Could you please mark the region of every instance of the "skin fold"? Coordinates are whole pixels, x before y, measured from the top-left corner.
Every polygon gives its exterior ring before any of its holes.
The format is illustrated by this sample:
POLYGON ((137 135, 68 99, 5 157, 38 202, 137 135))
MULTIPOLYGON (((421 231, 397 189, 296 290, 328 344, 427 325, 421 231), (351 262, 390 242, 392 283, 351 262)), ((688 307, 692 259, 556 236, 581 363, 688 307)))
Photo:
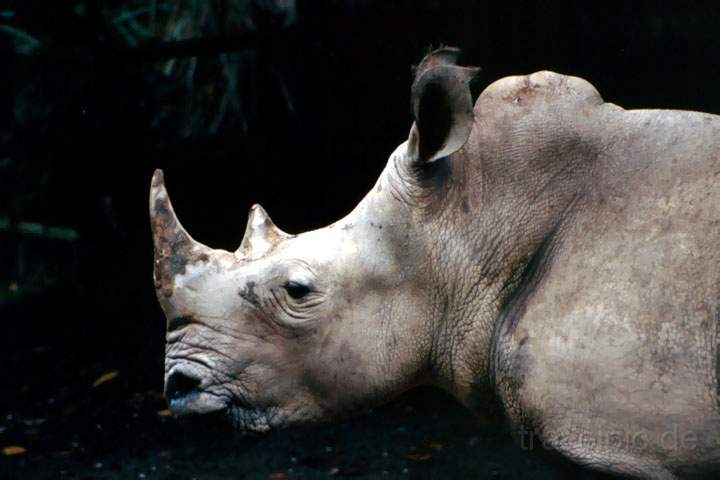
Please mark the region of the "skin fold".
POLYGON ((224 411, 238 428, 259 431, 300 423, 325 421, 382 403, 419 384, 444 388, 477 414, 502 414, 523 448, 547 450, 597 472, 640 478, 685 478, 709 476, 720 470, 720 427, 718 331, 720 208, 720 117, 702 113, 661 110, 626 110, 603 101, 593 86, 582 79, 546 72, 502 79, 488 86, 474 104, 468 87, 477 70, 456 66, 458 50, 446 48, 430 53, 417 68, 410 96, 415 118, 407 141, 396 148, 374 187, 349 215, 328 227, 292 236, 278 229, 259 205, 251 210, 244 239, 236 252, 212 249, 193 240, 176 219, 160 171, 152 178, 150 210, 155 248, 155 287, 167 319, 166 394, 176 415, 224 411))

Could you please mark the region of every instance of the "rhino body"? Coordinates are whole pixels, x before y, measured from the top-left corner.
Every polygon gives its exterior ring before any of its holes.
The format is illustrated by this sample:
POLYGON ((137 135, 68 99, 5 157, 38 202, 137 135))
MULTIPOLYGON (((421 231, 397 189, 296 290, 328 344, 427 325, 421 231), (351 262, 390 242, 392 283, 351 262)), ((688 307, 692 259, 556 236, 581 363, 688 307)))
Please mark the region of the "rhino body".
POLYGON ((150 206, 156 250, 155 279, 158 297, 168 319, 165 391, 176 414, 225 411, 237 427, 260 431, 297 423, 325 420, 375 405, 417 385, 433 385, 448 391, 471 410, 483 414, 501 413, 525 448, 547 448, 580 465, 600 472, 640 478, 687 478, 720 472, 719 308, 720 273, 720 117, 702 113, 661 110, 626 110, 604 101, 592 85, 582 79, 546 72, 502 79, 488 86, 473 105, 468 84, 475 71, 455 65, 457 50, 445 49, 428 54, 418 68, 412 91, 414 122, 408 140, 395 149, 374 188, 348 216, 325 228, 296 235, 282 233, 258 205, 252 209, 243 241, 236 253, 212 249, 193 240, 176 220, 159 171, 153 178, 150 206))

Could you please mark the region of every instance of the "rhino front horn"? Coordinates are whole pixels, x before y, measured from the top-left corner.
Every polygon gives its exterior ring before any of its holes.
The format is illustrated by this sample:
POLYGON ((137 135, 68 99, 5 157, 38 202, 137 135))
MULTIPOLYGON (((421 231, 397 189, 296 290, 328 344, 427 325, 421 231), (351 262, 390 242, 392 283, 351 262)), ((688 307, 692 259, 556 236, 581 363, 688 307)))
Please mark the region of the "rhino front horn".
POLYGON ((194 240, 181 225, 175 214, 164 183, 164 176, 162 170, 157 169, 154 173, 152 180, 150 192, 150 216, 154 245, 154 279, 157 292, 168 297, 172 295, 173 289, 173 280, 175 275, 184 273, 187 264, 199 261, 208 261, 210 248, 194 240))
POLYGON ((275 226, 275 225, 265 210, 258 203, 251 207, 244 237, 236 253, 240 256, 250 259, 256 259, 262 257, 267 253, 280 241, 290 236, 275 226))

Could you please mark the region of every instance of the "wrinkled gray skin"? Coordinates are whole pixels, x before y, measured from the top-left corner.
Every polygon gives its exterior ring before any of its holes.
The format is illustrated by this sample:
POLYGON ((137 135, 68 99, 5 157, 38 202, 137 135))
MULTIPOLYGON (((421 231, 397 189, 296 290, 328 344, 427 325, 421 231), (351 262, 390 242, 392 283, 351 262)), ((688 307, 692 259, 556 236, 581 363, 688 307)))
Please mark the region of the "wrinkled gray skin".
POLYGON ((156 252, 155 278, 158 297, 168 319, 166 385, 171 408, 177 414, 225 411, 239 428, 260 431, 297 423, 324 420, 382 402, 416 385, 438 385, 480 414, 500 407, 524 448, 530 448, 527 432, 564 457, 598 471, 642 478, 684 478, 720 470, 720 410, 718 387, 718 297, 720 290, 720 116, 682 111, 626 110, 603 101, 592 85, 582 79, 546 72, 502 79, 487 87, 473 107, 468 82, 475 71, 455 66, 456 50, 446 49, 431 53, 418 68, 411 95, 415 120, 408 140, 396 149, 373 189, 347 217, 323 229, 295 235, 282 233, 258 205, 252 209, 243 243, 236 253, 211 249, 191 239, 176 220, 159 171, 153 179, 150 202, 156 252))

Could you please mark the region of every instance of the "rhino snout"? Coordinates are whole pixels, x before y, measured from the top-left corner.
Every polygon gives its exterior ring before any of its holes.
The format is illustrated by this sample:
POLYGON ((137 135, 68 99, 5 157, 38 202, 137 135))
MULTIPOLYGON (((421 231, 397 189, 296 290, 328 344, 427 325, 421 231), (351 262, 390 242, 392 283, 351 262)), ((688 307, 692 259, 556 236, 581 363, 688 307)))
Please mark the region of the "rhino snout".
POLYGON ((191 396, 198 393, 198 387, 202 381, 195 376, 184 373, 176 370, 168 378, 165 390, 166 397, 170 403, 178 403, 191 396))
POLYGON ((165 387, 165 395, 172 413, 176 416, 180 416, 192 414, 202 414, 215 412, 226 408, 226 402, 218 396, 210 393, 203 389, 203 380, 199 375, 191 370, 182 368, 181 366, 173 369, 166 378, 165 387))

